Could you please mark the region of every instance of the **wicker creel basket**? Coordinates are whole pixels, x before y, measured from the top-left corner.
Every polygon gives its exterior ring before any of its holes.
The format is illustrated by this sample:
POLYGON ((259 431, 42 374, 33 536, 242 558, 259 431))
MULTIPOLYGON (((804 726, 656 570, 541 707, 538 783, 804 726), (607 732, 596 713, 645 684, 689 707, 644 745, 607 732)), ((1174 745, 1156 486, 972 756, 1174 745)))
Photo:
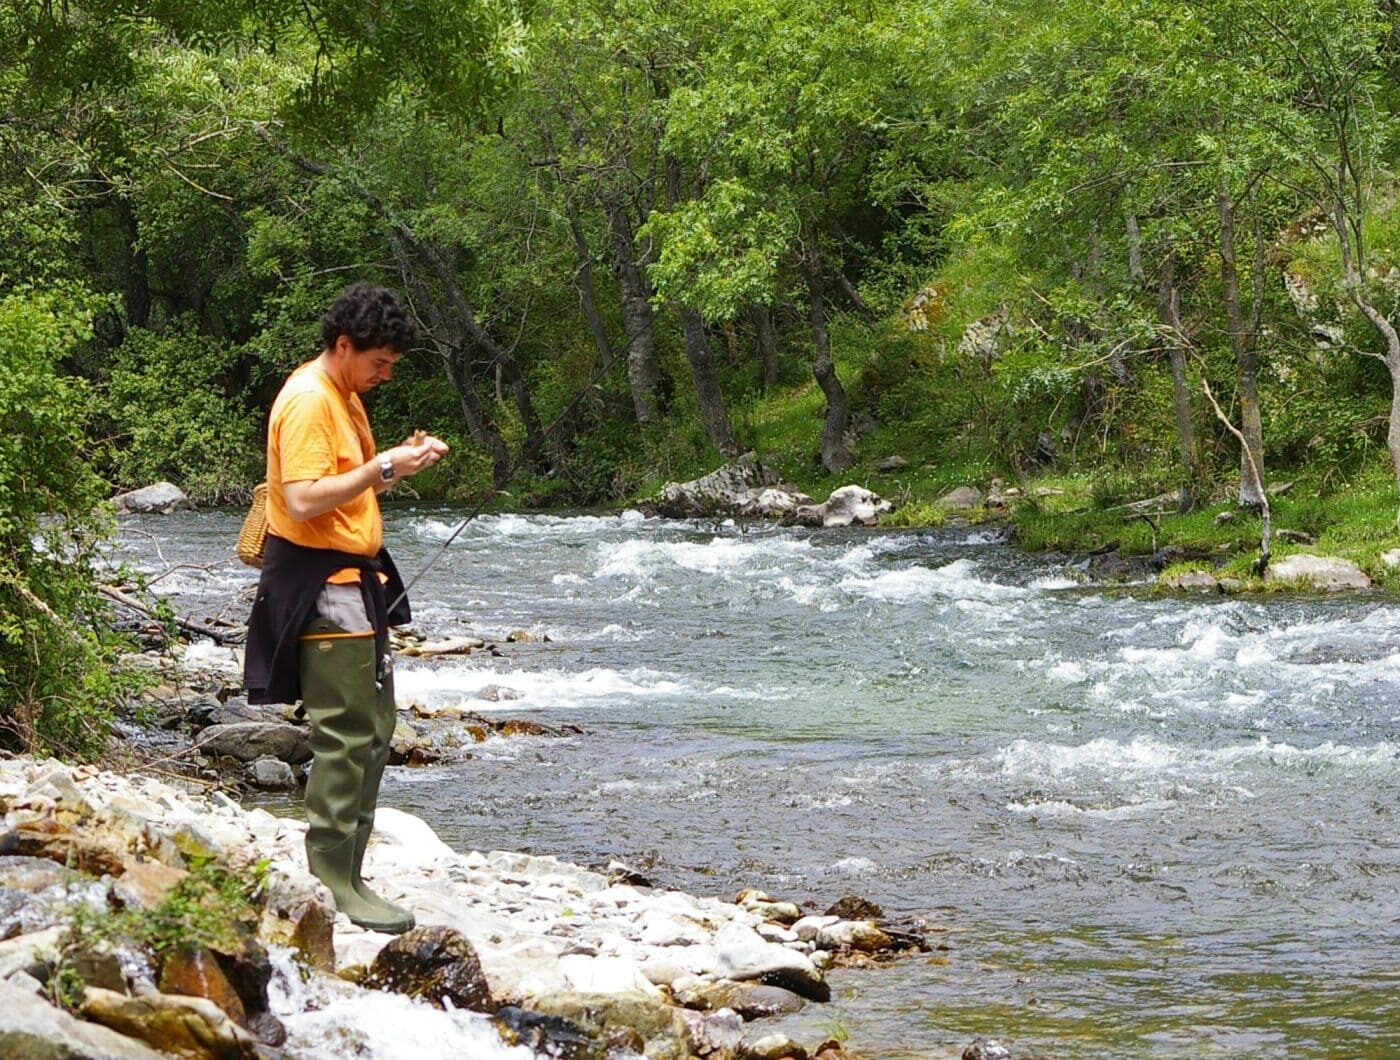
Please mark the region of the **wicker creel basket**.
POLYGON ((261 569, 267 533, 266 502, 268 485, 264 482, 257 485, 254 489, 249 510, 237 538, 236 551, 238 558, 244 563, 261 569))

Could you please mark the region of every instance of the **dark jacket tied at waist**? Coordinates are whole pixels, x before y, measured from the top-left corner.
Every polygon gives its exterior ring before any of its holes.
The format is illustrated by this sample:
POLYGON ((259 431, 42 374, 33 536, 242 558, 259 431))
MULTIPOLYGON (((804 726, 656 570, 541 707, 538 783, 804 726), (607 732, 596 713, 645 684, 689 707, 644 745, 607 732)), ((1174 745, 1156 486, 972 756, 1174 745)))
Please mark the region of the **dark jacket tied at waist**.
POLYGON ((243 674, 250 704, 295 703, 301 698, 298 655, 298 635, 313 615, 315 600, 328 576, 349 566, 361 570, 360 590, 375 630, 377 657, 383 659, 388 653, 388 626, 411 622, 411 613, 401 578, 387 550, 383 549, 373 558, 338 551, 305 547, 268 534, 257 594, 249 621, 243 674), (390 598, 399 600, 392 612, 387 607, 390 598), (387 576, 387 584, 378 577, 380 571, 387 576))

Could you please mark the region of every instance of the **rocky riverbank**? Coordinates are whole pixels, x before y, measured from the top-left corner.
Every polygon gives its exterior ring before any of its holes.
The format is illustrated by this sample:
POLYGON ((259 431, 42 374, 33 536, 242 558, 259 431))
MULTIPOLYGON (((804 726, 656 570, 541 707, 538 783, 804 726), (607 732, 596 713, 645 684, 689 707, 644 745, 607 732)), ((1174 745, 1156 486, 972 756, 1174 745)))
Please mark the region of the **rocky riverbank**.
POLYGON ((929 925, 882 925, 873 909, 849 902, 820 916, 752 890, 732 902, 655 889, 620 866, 598 873, 545 856, 451 851, 418 817, 381 807, 366 860, 366 875, 381 893, 413 910, 420 927, 400 938, 362 930, 335 912, 332 897, 304 866, 302 822, 244 808, 217 791, 205 797, 161 780, 23 759, 0 761, 0 937, 0 1054, 143 1057, 159 1050, 186 1057, 401 1056, 393 1039, 415 1020, 457 1046, 425 1055, 601 1057, 826 1058, 853 1056, 835 1042, 798 1043, 765 1030, 761 1019, 829 999, 828 968, 923 949, 929 925), (388 1022, 355 1015, 383 1011, 385 992, 396 995, 388 1022))

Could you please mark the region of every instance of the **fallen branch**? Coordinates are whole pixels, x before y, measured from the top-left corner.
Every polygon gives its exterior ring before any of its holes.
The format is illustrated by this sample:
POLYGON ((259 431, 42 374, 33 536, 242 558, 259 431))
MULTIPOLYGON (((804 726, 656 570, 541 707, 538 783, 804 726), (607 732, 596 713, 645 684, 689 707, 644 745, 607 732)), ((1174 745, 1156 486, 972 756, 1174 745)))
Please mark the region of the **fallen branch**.
MULTIPOLYGON (((174 615, 173 621, 178 629, 192 635, 207 637, 221 645, 242 643, 247 630, 237 629, 226 632, 213 627, 196 624, 174 615)), ((166 621, 153 608, 138 600, 115 586, 101 584, 97 586, 98 593, 156 622, 166 621)))

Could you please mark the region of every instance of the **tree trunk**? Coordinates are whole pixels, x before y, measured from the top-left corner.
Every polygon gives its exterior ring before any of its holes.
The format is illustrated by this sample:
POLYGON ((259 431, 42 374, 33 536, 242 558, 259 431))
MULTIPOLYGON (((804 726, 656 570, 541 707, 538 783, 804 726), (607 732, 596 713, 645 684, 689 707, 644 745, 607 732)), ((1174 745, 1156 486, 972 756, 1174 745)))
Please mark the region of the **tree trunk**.
POLYGON ((826 319, 821 257, 815 225, 808 225, 808 284, 810 307, 810 319, 814 343, 813 374, 826 399, 826 410, 820 448, 822 464, 829 472, 837 473, 851 466, 852 458, 844 439, 848 414, 848 398, 834 368, 826 319))
POLYGON ((124 282, 124 299, 125 323, 135 327, 145 328, 149 321, 152 299, 149 282, 148 257, 146 249, 140 245, 139 225, 130 201, 119 194, 116 199, 119 219, 124 231, 127 254, 124 282))
POLYGON ((661 377, 653 327, 653 315, 647 286, 635 257, 632 231, 621 202, 608 203, 609 226, 614 250, 615 274, 618 283, 627 341, 628 377, 637 422, 644 427, 655 425, 659 418, 658 395, 661 377))
POLYGON ((1366 288, 1365 247, 1359 240, 1353 246, 1353 231, 1360 232, 1364 222, 1364 203, 1358 202, 1358 216, 1349 215, 1347 200, 1343 192, 1349 181, 1350 168, 1344 159, 1338 163, 1335 185, 1336 192, 1331 219, 1338 242, 1345 285, 1353 303, 1368 320, 1385 343, 1386 351, 1382 358, 1390 372, 1392 387, 1387 443, 1396 482, 1400 486, 1400 333, 1387 317, 1375 307, 1366 288))
POLYGON ((1175 256, 1169 249, 1163 262, 1159 281, 1157 306, 1160 321, 1169 332, 1169 352, 1175 414, 1179 447, 1184 476, 1181 488, 1180 508, 1184 511, 1194 508, 1202 476, 1191 411, 1190 393, 1186 375, 1187 339, 1179 310, 1179 291, 1175 283, 1175 256))
POLYGON ((564 197, 568 220, 578 259, 577 273, 583 312, 598 352, 601 368, 605 370, 610 367, 612 360, 612 349, 598 307, 592 269, 593 258, 582 226, 577 206, 567 193, 564 197))
POLYGON ((410 268, 404 267, 400 271, 405 283, 424 310, 428 319, 424 321, 428 335, 442 357, 447 377, 457 394, 465 423, 470 437, 487 452, 491 460, 493 489, 504 489, 512 473, 507 445, 497 426, 486 411, 476 391, 464 350, 464 337, 459 326, 442 311, 420 276, 410 268))
POLYGON ((679 307, 678 312, 684 339, 686 354, 691 366, 692 379, 708 438, 718 451, 727 458, 737 456, 740 450, 732 432, 725 408, 712 353, 706 338, 702 318, 697 311, 679 307))
MULTIPOLYGON (((1258 388, 1258 359, 1255 337, 1246 324, 1239 293, 1234 222, 1234 205, 1227 187, 1222 184, 1217 196, 1220 225, 1220 242, 1222 294, 1236 364, 1242 435, 1241 471, 1238 503, 1242 507, 1258 509, 1263 506, 1265 485, 1261 416, 1258 388)), ((1262 283, 1262 276, 1253 278, 1256 285, 1262 283)))
POLYGON ((756 305, 753 312, 763 369, 762 381, 765 389, 776 386, 780 380, 780 364, 772 317, 771 309, 765 305, 756 305))
MULTIPOLYGON (((737 456, 740 449, 733 435, 724 404, 713 355, 705 334, 703 319, 697 310, 678 305, 677 309, 687 358, 690 364, 693 384, 708 437, 712 445, 725 457, 737 456)), ((681 199, 680 166, 675 158, 668 155, 665 160, 668 205, 674 208, 681 199)))
POLYGON ((473 385, 463 349, 459 346, 442 350, 447 376, 459 396, 459 401, 471 438, 486 450, 491 460, 493 489, 504 490, 512 475, 511 463, 504 438, 482 405, 473 385))
POLYGON ((1132 281, 1139 286, 1145 286, 1146 282, 1145 272, 1142 261, 1141 240, 1138 222, 1135 214, 1128 212, 1125 218, 1125 225, 1127 236, 1129 273, 1132 281))

